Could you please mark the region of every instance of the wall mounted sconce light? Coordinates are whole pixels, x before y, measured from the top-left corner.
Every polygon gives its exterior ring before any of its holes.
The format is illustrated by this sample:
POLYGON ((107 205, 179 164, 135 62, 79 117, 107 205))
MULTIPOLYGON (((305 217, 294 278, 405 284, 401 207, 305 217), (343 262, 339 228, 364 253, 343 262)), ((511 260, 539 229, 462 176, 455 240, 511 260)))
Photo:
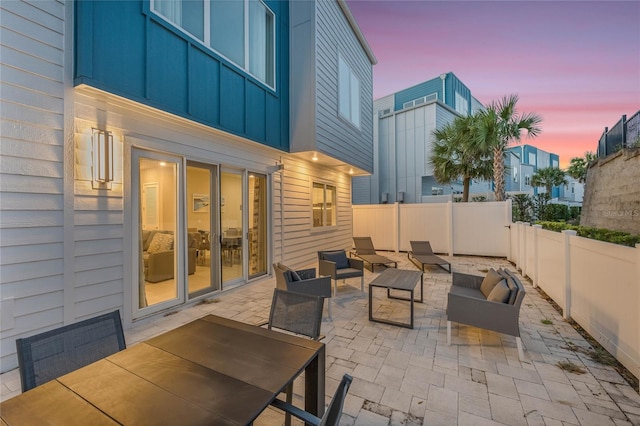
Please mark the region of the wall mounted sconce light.
POLYGON ((111 189, 111 185, 114 178, 114 165, 113 142, 113 136, 111 132, 94 128, 92 131, 92 139, 93 161, 92 167, 93 181, 93 189, 111 189))

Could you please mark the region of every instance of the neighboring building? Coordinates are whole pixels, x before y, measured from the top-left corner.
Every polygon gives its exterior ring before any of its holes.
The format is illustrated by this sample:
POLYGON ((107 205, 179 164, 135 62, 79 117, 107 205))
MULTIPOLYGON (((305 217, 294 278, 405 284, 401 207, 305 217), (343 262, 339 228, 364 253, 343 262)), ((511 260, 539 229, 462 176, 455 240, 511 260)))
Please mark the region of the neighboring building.
MULTIPOLYGON (((505 191, 508 193, 529 193, 534 195, 546 192, 545 188, 531 186, 531 179, 534 173, 539 169, 551 167, 555 168, 559 168, 559 157, 557 154, 549 153, 530 145, 523 144, 521 145, 515 145, 507 149, 507 154, 505 157, 505 191)), ((552 187, 552 199, 556 199, 564 196, 565 186, 552 187)))
MULTIPOLYGON (((451 72, 374 101, 373 129, 374 133, 374 173, 370 176, 353 177, 353 194, 352 199, 354 204, 371 204, 400 202, 409 203, 423 203, 423 197, 462 192, 462 182, 446 185, 438 184, 433 176, 433 170, 429 163, 429 159, 434 139, 432 132, 446 124, 453 121, 456 116, 471 114, 482 108, 480 102, 471 96, 471 91, 451 72)), ((471 192, 486 192, 489 185, 473 182, 471 192)))
POLYGON ((119 308, 126 328, 142 318, 161 315, 219 292, 269 275, 274 260, 295 266, 313 263, 318 249, 347 248, 351 243, 351 175, 373 173, 372 66, 376 61, 344 0, 313 2, 253 0, 230 2, 188 1, 161 2, 152 0, 60 2, 52 1, 3 1, 0 22, 3 32, 2 51, 1 264, 1 354, 2 372, 17 366, 13 340, 119 308))

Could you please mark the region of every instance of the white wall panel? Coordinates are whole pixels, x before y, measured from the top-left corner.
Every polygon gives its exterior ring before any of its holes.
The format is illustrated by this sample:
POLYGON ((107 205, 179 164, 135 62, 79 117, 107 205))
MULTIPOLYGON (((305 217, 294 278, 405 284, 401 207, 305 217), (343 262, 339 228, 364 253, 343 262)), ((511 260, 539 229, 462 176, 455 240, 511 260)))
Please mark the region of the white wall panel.
POLYGON ((482 202, 480 203, 453 203, 453 248, 455 254, 469 254, 491 256, 508 256, 509 230, 506 226, 511 222, 505 216, 505 202, 482 202))
POLYGON ((434 252, 447 254, 449 250, 448 236, 450 226, 447 219, 448 203, 437 203, 432 204, 409 204, 400 206, 399 219, 399 251, 407 251, 411 250, 410 241, 429 241, 434 252))
POLYGON ((632 372, 637 375, 640 367, 640 311, 638 304, 640 297, 640 276, 638 276, 638 249, 577 237, 570 237, 571 295, 571 317, 574 319, 632 372))

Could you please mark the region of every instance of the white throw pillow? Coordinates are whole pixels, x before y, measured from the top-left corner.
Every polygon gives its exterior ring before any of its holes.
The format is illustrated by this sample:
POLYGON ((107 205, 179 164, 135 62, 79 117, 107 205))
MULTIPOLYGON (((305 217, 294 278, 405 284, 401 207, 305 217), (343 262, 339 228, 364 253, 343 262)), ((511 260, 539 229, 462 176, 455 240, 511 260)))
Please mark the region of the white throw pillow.
POLYGON ((148 253, 154 253, 164 251, 168 251, 172 249, 173 245, 173 235, 169 234, 160 233, 156 233, 153 237, 153 239, 148 249, 148 253))

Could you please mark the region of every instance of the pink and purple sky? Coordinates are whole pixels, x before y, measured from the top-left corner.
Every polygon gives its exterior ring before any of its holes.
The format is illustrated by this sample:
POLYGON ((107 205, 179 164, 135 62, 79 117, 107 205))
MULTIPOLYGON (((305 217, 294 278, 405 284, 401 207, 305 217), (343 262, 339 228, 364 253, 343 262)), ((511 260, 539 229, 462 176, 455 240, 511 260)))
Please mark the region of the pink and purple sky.
POLYGON ((560 155, 561 168, 565 168, 572 157, 584 156, 585 151, 597 151, 597 143, 605 128, 613 126, 625 113, 629 119, 640 107, 640 1, 457 1, 347 0, 349 7, 378 60, 373 77, 374 99, 390 94, 436 77, 445 72, 453 72, 471 91, 472 95, 485 105, 511 93, 519 94, 518 112, 537 112, 543 118, 541 135, 534 139, 523 139, 523 142, 560 155))

